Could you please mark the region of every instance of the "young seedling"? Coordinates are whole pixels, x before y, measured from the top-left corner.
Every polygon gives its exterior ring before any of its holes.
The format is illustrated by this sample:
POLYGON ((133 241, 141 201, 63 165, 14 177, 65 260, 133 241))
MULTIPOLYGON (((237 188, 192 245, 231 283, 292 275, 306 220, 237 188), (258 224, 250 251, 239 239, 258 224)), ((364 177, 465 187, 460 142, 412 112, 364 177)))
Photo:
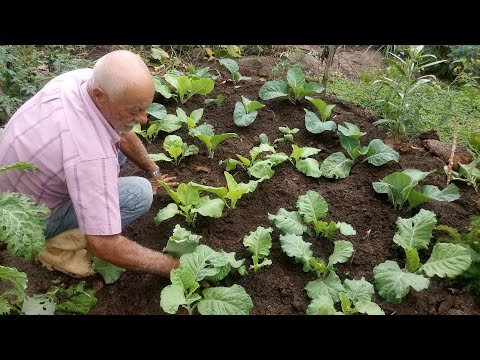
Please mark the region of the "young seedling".
POLYGON ((217 107, 221 107, 220 106, 226 97, 222 95, 216 95, 218 96, 214 99, 205 99, 204 102, 205 106, 217 105, 217 107))
POLYGON ((375 285, 380 296, 389 302, 398 305, 406 295, 410 292, 410 288, 420 291, 429 287, 430 281, 420 273, 424 272, 429 277, 436 275, 442 278, 446 277, 453 278, 468 269, 472 261, 469 250, 460 245, 448 243, 438 243, 434 246, 428 261, 422 265, 419 258, 418 250, 427 249, 436 223, 436 216, 432 211, 421 209, 419 213, 413 217, 408 219, 398 218, 396 223, 398 230, 393 239, 395 243, 404 249, 406 257, 405 268, 401 269, 396 261, 388 260, 376 266, 373 270, 375 285))
POLYGON ((230 138, 236 138, 240 137, 235 133, 214 134, 213 126, 207 124, 203 125, 191 129, 190 134, 195 137, 201 140, 205 145, 207 149, 209 158, 214 158, 214 152, 217 146, 223 141, 230 138))
POLYGON ((238 126, 244 127, 248 126, 253 123, 256 118, 257 114, 257 110, 263 108, 264 105, 257 101, 252 101, 242 96, 242 102, 236 102, 234 110, 233 119, 234 117, 234 123, 238 126))
POLYGON ((28 281, 27 276, 24 272, 20 272, 16 269, 0 265, 0 283, 2 283, 2 292, 0 292, 0 315, 20 312, 24 300, 26 295, 25 293, 28 281), (8 282, 5 284, 2 282, 8 282))
POLYGON ((190 116, 187 116, 187 115, 183 109, 179 108, 176 109, 177 116, 179 120, 187 124, 188 128, 191 129, 197 126, 198 123, 201 119, 203 115, 203 108, 196 109, 191 112, 190 116))
POLYGON ((185 254, 192 253, 197 247, 202 236, 194 234, 180 226, 179 224, 176 224, 172 234, 169 238, 166 246, 163 251, 175 257, 180 257, 185 254))
MULTIPOLYGON (((266 257, 269 255, 272 244, 271 233, 274 230, 270 227, 266 228, 259 226, 256 230, 252 231, 247 235, 243 238, 243 244, 252 255, 253 265, 250 265, 249 269, 253 269, 255 272, 264 266, 271 265, 272 261, 266 257), (263 259, 260 263, 259 261, 263 259)), ((246 266, 242 265, 239 269, 239 273, 243 276, 247 273, 246 266)))
POLYGON ((322 150, 315 148, 309 147, 305 147, 301 148, 294 144, 292 144, 292 152, 290 156, 290 160, 291 162, 295 161, 295 167, 301 172, 310 177, 319 178, 322 174, 320 170, 320 166, 317 160, 309 157, 317 154, 322 150))
POLYGON ((219 60, 219 63, 225 67, 231 73, 233 82, 236 84, 240 81, 249 80, 252 78, 250 77, 246 77, 241 75, 239 71, 239 67, 237 63, 232 59, 228 59, 224 58, 219 60))
POLYGON ((452 184, 440 191, 437 186, 425 185, 415 190, 420 181, 424 180, 427 176, 433 172, 423 172, 416 169, 406 169, 400 172, 395 172, 385 177, 379 182, 372 182, 374 190, 378 193, 388 194, 388 199, 393 205, 395 209, 403 209, 404 203, 408 201, 409 206, 409 210, 423 203, 435 200, 451 202, 460 198, 458 187, 452 184))
MULTIPOLYGON (((468 164, 463 164, 459 163, 459 168, 458 172, 452 170, 452 180, 456 180, 465 182, 470 185, 474 188, 475 192, 478 192, 478 183, 480 183, 480 169, 477 167, 480 163, 480 158, 475 160, 468 164)), ((444 169, 447 174, 448 169, 445 165, 444 169)))
POLYGON ((163 186, 175 203, 171 203, 164 208, 159 210, 154 220, 155 224, 158 225, 162 222, 178 214, 184 216, 187 222, 192 225, 194 224, 197 216, 197 214, 214 218, 220 218, 222 214, 224 203, 221 199, 210 199, 209 196, 200 196, 200 191, 193 183, 183 184, 179 184, 177 191, 172 190, 164 181, 158 180, 159 184, 163 186))
POLYGON ((243 260, 235 260, 235 253, 218 252, 205 245, 201 244, 191 253, 185 254, 180 257, 180 266, 170 272, 170 279, 172 284, 165 287, 160 293, 160 306, 166 313, 175 314, 180 306, 186 309, 191 316, 196 308, 201 315, 248 315, 253 307, 251 298, 240 285, 233 285, 229 287, 211 287, 200 292, 200 282, 204 280, 217 282, 226 277, 233 268, 239 268, 242 264, 243 260))
POLYGON ((307 95, 315 93, 321 93, 324 89, 321 84, 314 82, 307 83, 305 80, 304 70, 297 66, 296 66, 289 69, 287 73, 287 81, 281 80, 276 80, 268 81, 259 89, 259 97, 264 101, 278 98, 283 99, 288 99, 295 104, 298 100, 302 99, 307 95))
MULTIPOLYGON (((279 138, 275 139, 273 143, 281 143, 288 142, 292 143, 294 140, 294 139, 293 135, 297 133, 298 133, 299 129, 297 128, 290 129, 290 128, 286 126, 284 127, 280 127, 278 128, 280 132, 284 134, 282 138, 279 138)), ((267 140, 268 142, 268 137, 267 140)))
POLYGON ((165 139, 163 145, 164 149, 166 150, 173 159, 176 165, 180 163, 183 158, 193 155, 198 154, 199 150, 197 146, 184 143, 181 137, 176 135, 168 135, 165 139))
MULTIPOLYGON (((45 246, 45 239, 44 230, 46 227, 45 219, 49 216, 50 211, 45 205, 36 205, 33 196, 8 191, 0 194, 0 240, 6 243, 9 253, 13 256, 20 256, 27 260, 31 259, 35 255, 43 250, 45 246)), ((0 167, 0 178, 2 172, 9 171, 27 171, 38 172, 33 163, 20 162, 9 165, 0 167)))
POLYGON ((322 175, 328 178, 334 178, 341 179, 347 177, 350 173, 352 167, 360 156, 365 155, 363 162, 367 162, 375 166, 380 166, 385 164, 390 161, 399 162, 399 154, 394 150, 384 144, 381 140, 377 139, 372 140, 367 147, 361 147, 359 139, 366 134, 355 125, 345 121, 345 126, 339 125, 337 133, 340 139, 341 145, 347 152, 351 159, 348 159, 343 153, 339 152, 333 153, 324 160, 320 168, 322 175))
POLYGON ((196 94, 205 95, 209 94, 214 88, 215 83, 213 79, 201 77, 197 79, 187 76, 180 72, 176 71, 169 71, 164 77, 166 82, 170 84, 176 91, 182 104, 183 104, 196 94))

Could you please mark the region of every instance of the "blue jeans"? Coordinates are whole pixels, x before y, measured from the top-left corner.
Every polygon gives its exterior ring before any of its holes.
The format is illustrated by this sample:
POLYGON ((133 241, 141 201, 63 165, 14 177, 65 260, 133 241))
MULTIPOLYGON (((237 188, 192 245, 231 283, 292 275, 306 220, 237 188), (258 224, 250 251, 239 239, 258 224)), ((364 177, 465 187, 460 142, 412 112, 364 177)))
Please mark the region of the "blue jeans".
MULTIPOLYGON (((118 182, 119 201, 122 227, 123 228, 145 213, 150 209, 153 199, 153 193, 151 184, 146 178, 131 176, 129 177, 119 177, 118 182)), ((44 232, 45 236, 49 238, 67 230, 79 227, 77 217, 71 200, 69 198, 50 218, 46 220, 47 226, 44 232)), ((119 152, 119 159, 120 167, 124 165, 126 161, 125 155, 119 152)))

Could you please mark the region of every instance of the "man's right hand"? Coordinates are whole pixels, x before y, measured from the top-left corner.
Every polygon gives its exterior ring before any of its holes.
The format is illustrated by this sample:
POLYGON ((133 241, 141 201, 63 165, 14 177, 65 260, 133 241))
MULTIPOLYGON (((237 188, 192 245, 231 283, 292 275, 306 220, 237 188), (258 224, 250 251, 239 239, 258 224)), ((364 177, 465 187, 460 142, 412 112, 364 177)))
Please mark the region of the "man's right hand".
POLYGON ((161 186, 157 180, 161 180, 165 182, 168 186, 175 189, 178 185, 178 182, 176 182, 176 177, 172 176, 168 176, 167 174, 162 174, 157 177, 155 177, 148 179, 152 185, 153 194, 156 195, 158 190, 161 186))

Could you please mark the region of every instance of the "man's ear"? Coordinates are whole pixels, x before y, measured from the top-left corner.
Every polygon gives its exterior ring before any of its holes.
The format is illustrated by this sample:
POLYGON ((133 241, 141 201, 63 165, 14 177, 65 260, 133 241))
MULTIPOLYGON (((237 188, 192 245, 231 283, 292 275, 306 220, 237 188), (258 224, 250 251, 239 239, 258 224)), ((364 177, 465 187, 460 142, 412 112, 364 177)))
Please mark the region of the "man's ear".
POLYGON ((92 93, 95 98, 100 102, 104 102, 106 99, 106 94, 103 89, 102 89, 99 87, 95 87, 92 89, 92 93))

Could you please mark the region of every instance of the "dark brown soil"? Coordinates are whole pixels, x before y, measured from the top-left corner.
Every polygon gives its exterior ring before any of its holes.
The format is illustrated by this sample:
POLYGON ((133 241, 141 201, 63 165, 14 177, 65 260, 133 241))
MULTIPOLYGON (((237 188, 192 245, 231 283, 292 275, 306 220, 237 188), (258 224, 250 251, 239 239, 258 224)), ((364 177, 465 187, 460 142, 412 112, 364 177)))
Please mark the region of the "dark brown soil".
MULTIPOLYGON (((153 220, 158 211, 169 203, 170 199, 164 191, 157 195, 150 211, 125 229, 124 235, 147 247, 161 251, 177 223, 204 238, 200 241, 216 250, 235 251, 237 258, 251 258, 242 243, 243 237, 258 226, 269 227, 268 213, 276 214, 279 208, 294 210, 297 198, 310 190, 318 191, 326 200, 329 206, 329 220, 349 222, 358 233, 349 237, 338 235, 332 240, 347 239, 353 243, 355 253, 347 263, 335 266, 340 278, 365 279, 373 283, 372 268, 389 259, 395 260, 403 267, 405 254, 392 240, 396 230, 395 222, 398 216, 409 217, 415 215, 394 210, 384 197, 374 192, 372 183, 395 171, 407 168, 415 168, 425 171, 438 170, 427 178, 428 183, 444 188, 446 179, 442 169, 445 163, 424 149, 421 142, 407 139, 400 149, 400 162, 377 167, 364 163, 355 164, 348 178, 340 180, 314 179, 301 174, 288 162, 277 167, 274 177, 260 184, 255 192, 240 199, 235 210, 226 208, 221 219, 199 218, 195 227, 191 227, 178 215, 156 227, 153 220)), ((280 136, 279 126, 297 127, 301 131, 294 136, 297 145, 318 147, 323 150, 316 158, 321 161, 330 154, 342 150, 336 134, 313 135, 306 131, 304 123, 305 114, 302 108, 314 109, 309 103, 293 104, 288 101, 265 101, 266 108, 260 110, 254 123, 246 128, 239 128, 233 122, 233 108, 242 95, 252 100, 258 99, 258 91, 262 83, 257 75, 250 81, 245 82, 236 90, 231 82, 218 83, 209 98, 221 93, 227 97, 221 106, 205 107, 203 120, 213 125, 216 133, 236 132, 241 138, 227 140, 220 144, 213 159, 209 159, 203 144, 187 135, 183 127, 178 133, 189 143, 195 143, 200 149, 200 155, 185 158, 179 166, 162 162, 160 166, 163 172, 176 176, 179 182, 193 181, 215 186, 225 186, 224 169, 218 161, 240 154, 246 155, 249 149, 256 145, 259 133, 266 133, 271 141, 280 136)), ((304 315, 309 302, 304 288, 307 282, 316 279, 313 273, 307 273, 281 250, 278 239, 279 233, 276 229, 272 234, 273 244, 270 256, 273 264, 244 277, 232 272, 220 285, 229 286, 235 283, 242 285, 253 300, 252 314, 304 315)), ((160 291, 170 282, 155 275, 126 272, 118 282, 101 287, 102 278, 98 275, 87 279, 88 283, 99 288, 97 305, 91 310, 90 314, 163 314, 159 304, 160 291)), ((465 291, 459 286, 434 277, 429 288, 419 293, 412 289, 401 304, 393 305, 375 295, 373 299, 388 314, 480 314, 479 297, 465 291)), ((438 222, 460 229, 467 225, 469 215, 479 213, 475 206, 478 196, 470 186, 458 184, 462 198, 452 203, 430 203, 422 207, 436 213, 438 222)), ((330 97, 323 98, 336 105, 333 111, 333 120, 340 124, 346 121, 354 123, 368 133, 361 140, 364 145, 374 138, 386 138, 382 132, 370 124, 379 118, 370 111, 330 97)), ((10 257, 3 249, 0 253, 0 263, 26 272, 29 279, 29 294, 49 290, 52 279, 59 278, 67 285, 79 281, 42 269, 39 265, 10 257)), ((314 256, 327 259, 333 248, 333 241, 324 239, 313 243, 314 256)), ((183 107, 188 113, 203 106, 204 96, 191 98, 183 107)), ((146 148, 151 153, 161 152, 165 133, 146 148)), ((132 163, 127 162, 122 175, 144 175, 132 163)), ((172 101, 163 101, 169 113, 174 112, 177 104, 172 101)), ((292 150, 288 144, 278 147, 289 155, 292 150)), ((240 170, 237 179, 246 179, 240 170)))

